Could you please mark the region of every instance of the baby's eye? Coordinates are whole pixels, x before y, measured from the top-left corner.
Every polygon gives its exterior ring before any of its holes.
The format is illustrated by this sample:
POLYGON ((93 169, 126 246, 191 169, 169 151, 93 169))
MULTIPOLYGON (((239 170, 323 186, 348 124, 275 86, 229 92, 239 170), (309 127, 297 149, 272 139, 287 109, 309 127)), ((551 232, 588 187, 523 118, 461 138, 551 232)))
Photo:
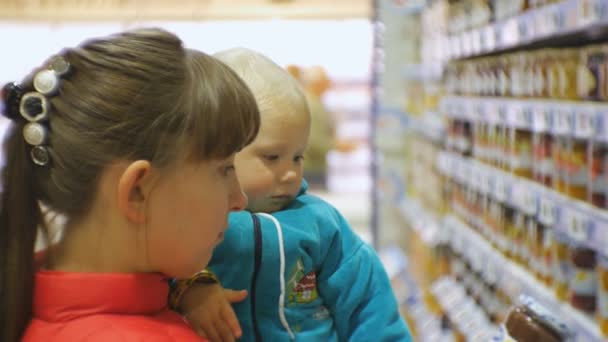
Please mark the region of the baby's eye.
POLYGON ((269 155, 264 155, 264 159, 266 159, 268 161, 275 161, 279 159, 279 156, 275 154, 271 154, 269 155))

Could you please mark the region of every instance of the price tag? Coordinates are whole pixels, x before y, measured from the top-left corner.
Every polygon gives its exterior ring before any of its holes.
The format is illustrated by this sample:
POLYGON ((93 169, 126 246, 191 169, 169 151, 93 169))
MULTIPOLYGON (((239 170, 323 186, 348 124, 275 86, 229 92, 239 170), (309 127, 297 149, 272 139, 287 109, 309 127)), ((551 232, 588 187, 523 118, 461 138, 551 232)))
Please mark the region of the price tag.
POLYGON ((509 180, 502 174, 498 174, 494 180, 494 184, 495 198, 500 202, 506 202, 508 199, 508 191, 510 188, 509 180))
MULTIPOLYGON (((578 242, 585 242, 589 240, 589 224, 590 218, 588 214, 580 209, 575 207, 566 208, 567 213, 566 220, 569 237, 578 242)), ((569 202, 567 205, 571 205, 569 202)))
MULTIPOLYGON (((593 222, 594 235, 594 239, 597 245, 603 248, 608 245, 608 215, 604 213, 600 214, 594 215, 593 222)), ((603 254, 606 254, 605 250, 603 254)))
POLYGON ((508 47, 513 46, 519 43, 520 41, 518 26, 518 21, 515 17, 507 20, 500 30, 502 30, 500 44, 501 42, 501 47, 508 47))
POLYGON ((486 184, 485 183, 486 193, 488 194, 492 194, 494 190, 494 185, 493 187, 494 182, 493 173, 491 169, 487 169, 485 173, 485 175, 484 179, 486 184))
POLYGON ((482 52, 482 50, 481 31, 476 29, 472 31, 471 32, 471 51, 473 54, 477 54, 482 52))
POLYGON ((446 97, 441 98, 439 104, 439 109, 440 113, 443 113, 449 116, 449 108, 448 104, 450 99, 451 98, 446 96, 446 97))
POLYGON ((534 38, 538 38, 544 36, 546 31, 545 22, 545 16, 546 16, 544 8, 540 8, 533 12, 532 19, 533 24, 534 28, 535 36, 534 38))
POLYGON ((524 210, 524 203, 525 193, 524 195, 525 190, 523 182, 516 180, 510 183, 511 196, 507 196, 509 201, 508 202, 511 206, 520 210, 524 210))
POLYGON ((555 108, 555 118, 554 133, 564 135, 571 134, 573 130, 573 113, 569 107, 563 108, 561 105, 559 108, 555 108))
POLYGON ((539 221, 543 224, 547 226, 552 226, 555 222, 555 215, 556 213, 555 202, 547 192, 540 194, 539 198, 540 206, 539 217, 539 221))
POLYGON ((508 116, 509 118, 508 111, 508 103, 504 101, 497 101, 496 106, 497 104, 498 122, 500 124, 508 124, 508 116))
POLYGON ((472 165, 471 172, 472 170, 471 176, 472 188, 477 192, 481 192, 482 190, 483 182, 481 176, 481 171, 480 167, 481 166, 476 163, 472 165))
POLYGON ((495 176, 494 181, 494 185, 493 192, 494 198, 498 201, 503 202, 505 198, 504 187, 504 183, 503 179, 499 176, 495 176))
POLYGON ((552 12, 551 16, 555 30, 559 32, 563 31, 567 28, 566 23, 567 25, 566 17, 567 15, 565 6, 554 6, 551 8, 552 12))
POLYGON ((481 165, 479 167, 479 171, 480 191, 482 194, 487 195, 489 190, 487 184, 488 186, 487 177, 487 168, 481 165))
POLYGON ((594 125, 594 117, 595 109, 593 105, 589 104, 587 105, 583 105, 577 106, 574 114, 575 120, 575 136, 581 138, 589 138, 593 135, 594 125))
POLYGON ((458 58, 459 56, 459 50, 458 35, 452 35, 449 39, 449 44, 450 48, 449 49, 451 58, 458 58))
POLYGON ((522 127, 528 130, 532 130, 533 126, 534 110, 535 105, 533 103, 529 102, 525 103, 522 109, 521 117, 522 127))
POLYGON ((547 120, 546 107, 543 106, 542 103, 537 103, 532 106, 532 122, 533 120, 532 128, 533 132, 541 133, 547 131, 548 124, 547 120))
POLYGON ((510 102, 507 106, 507 121, 509 126, 512 127, 518 128, 522 128, 523 109, 521 103, 512 101, 514 102, 510 102))
POLYGON ((470 32, 463 32, 461 36, 461 38, 462 52, 464 56, 469 56, 472 54, 472 50, 471 37, 470 32))
POLYGON ((537 190, 535 186, 529 182, 525 182, 527 183, 524 187, 524 194, 523 211, 527 214, 531 216, 535 216, 538 211, 538 201, 537 190))
POLYGON ((606 15, 606 5, 607 5, 605 0, 581 0, 580 3, 581 14, 581 18, 580 26, 584 26, 589 25, 602 20, 606 15))
POLYGON ((484 45, 484 51, 494 51, 496 48, 496 36, 495 27, 494 25, 490 25, 482 29, 482 33, 484 45))
POLYGON ((594 132, 595 138, 599 140, 599 141, 608 142, 608 131, 607 127, 608 123, 608 106, 602 104, 596 113, 595 119, 594 132))
POLYGON ((476 122, 484 122, 485 114, 485 102, 483 101, 479 101, 476 106, 476 112, 475 110, 476 118, 476 122))
POLYGON ((520 39, 520 41, 525 41, 531 39, 533 36, 533 22, 530 20, 532 19, 530 15, 522 15, 517 18, 518 31, 518 35, 520 39))

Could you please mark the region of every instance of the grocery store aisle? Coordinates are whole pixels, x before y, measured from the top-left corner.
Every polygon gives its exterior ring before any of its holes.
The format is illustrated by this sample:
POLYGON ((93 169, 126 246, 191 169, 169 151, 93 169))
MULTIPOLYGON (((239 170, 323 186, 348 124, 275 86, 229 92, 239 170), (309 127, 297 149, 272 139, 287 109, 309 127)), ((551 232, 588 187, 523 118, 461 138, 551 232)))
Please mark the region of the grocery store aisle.
POLYGON ((313 190, 312 193, 322 198, 332 204, 338 209, 351 225, 354 230, 361 236, 364 241, 371 243, 372 239, 370 227, 371 208, 370 193, 348 193, 344 192, 340 193, 325 191, 313 190))

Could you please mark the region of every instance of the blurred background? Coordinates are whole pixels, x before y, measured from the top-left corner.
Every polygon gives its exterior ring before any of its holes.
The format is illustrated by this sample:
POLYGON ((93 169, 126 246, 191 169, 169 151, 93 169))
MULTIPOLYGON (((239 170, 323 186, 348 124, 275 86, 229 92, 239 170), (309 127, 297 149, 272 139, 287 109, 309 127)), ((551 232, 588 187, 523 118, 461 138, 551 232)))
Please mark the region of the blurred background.
MULTIPOLYGON (((310 147, 305 158, 305 174, 314 192, 338 207, 359 234, 379 251, 402 309, 418 341, 607 341, 608 331, 608 104, 608 0, 91 0, 0 0, 0 82, 19 81, 49 56, 89 38, 141 26, 160 26, 180 36, 188 47, 211 53, 238 46, 254 49, 270 57, 300 81, 310 101, 313 119, 310 147), (528 334, 544 330, 546 339, 528 334)), ((0 136, 7 130, 8 122, 0 117, 0 136)))
MULTIPOLYGON (((142 26, 155 26, 164 28, 177 34, 188 47, 211 53, 234 47, 246 47, 261 52, 288 69, 301 81, 313 108, 314 124, 310 148, 306 157, 306 175, 315 191, 342 209, 362 236, 371 241, 370 219, 371 215, 370 196, 371 186, 370 159, 370 89, 373 36, 371 23, 372 3, 364 0, 151 0, 0 0, 0 35, 3 39, 0 55, 0 82, 19 81, 49 56, 66 47, 75 46, 84 39, 142 26)), ((7 122, 0 118, 0 135, 5 131, 7 122)))

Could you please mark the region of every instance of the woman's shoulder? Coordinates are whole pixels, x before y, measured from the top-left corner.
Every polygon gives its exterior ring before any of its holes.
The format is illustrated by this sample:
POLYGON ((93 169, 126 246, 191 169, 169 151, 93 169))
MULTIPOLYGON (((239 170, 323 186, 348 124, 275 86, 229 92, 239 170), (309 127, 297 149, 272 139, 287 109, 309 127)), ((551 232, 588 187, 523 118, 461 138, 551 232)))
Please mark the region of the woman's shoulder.
POLYGON ((121 341, 125 342, 154 341, 162 342, 195 341, 206 341, 200 337, 177 315, 171 313, 154 316, 124 315, 93 315, 79 318, 64 322, 47 322, 36 319, 32 321, 23 338, 24 342, 80 341, 95 342, 100 341, 121 341))

